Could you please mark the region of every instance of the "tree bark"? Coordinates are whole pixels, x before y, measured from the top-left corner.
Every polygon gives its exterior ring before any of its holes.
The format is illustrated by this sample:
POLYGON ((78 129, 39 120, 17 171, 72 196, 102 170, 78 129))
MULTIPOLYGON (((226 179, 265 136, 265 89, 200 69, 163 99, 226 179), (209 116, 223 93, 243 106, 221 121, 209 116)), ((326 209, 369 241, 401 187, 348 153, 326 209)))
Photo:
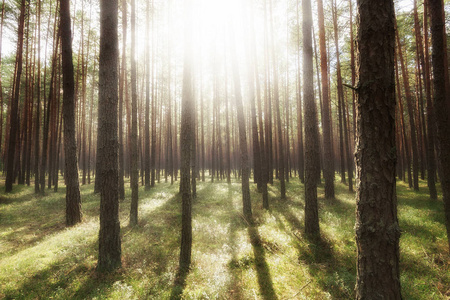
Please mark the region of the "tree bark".
POLYGON ((419 187, 418 180, 419 174, 418 167, 419 169, 418 152, 417 146, 416 127, 415 117, 412 101, 411 93, 409 83, 409 78, 407 70, 404 61, 403 57, 402 48, 399 37, 398 30, 396 30, 397 50, 398 56, 401 66, 403 81, 404 86, 408 112, 409 118, 411 138, 412 157, 413 177, 413 184, 414 190, 418 191, 419 187))
POLYGON ((303 36, 303 93, 305 120, 305 232, 307 236, 313 239, 318 239, 320 235, 317 196, 317 186, 320 172, 319 143, 317 111, 314 95, 313 78, 313 60, 312 37, 312 23, 311 0, 303 0, 303 26, 302 30, 303 36))
POLYGON ((356 299, 401 299, 399 268, 399 243, 400 231, 397 218, 397 205, 395 171, 396 160, 395 127, 395 79, 394 75, 395 27, 394 5, 392 0, 370 1, 358 0, 359 20, 359 26, 357 42, 359 68, 357 96, 357 146, 356 159, 358 187, 357 193, 356 230, 357 256, 357 272, 356 299))
POLYGON ((181 140, 180 138, 181 154, 180 185, 180 189, 182 201, 182 219, 181 242, 179 266, 182 272, 186 272, 189 268, 191 263, 192 241, 192 206, 191 183, 190 179, 191 173, 190 167, 192 151, 191 151, 193 136, 194 133, 192 125, 193 101, 192 62, 193 57, 192 32, 191 24, 193 16, 191 0, 185 1, 185 21, 184 62, 182 95, 181 128, 181 140))
MULTIPOLYGON (((434 118, 433 101, 431 94, 431 85, 428 40, 428 0, 424 0, 424 14, 423 18, 424 34, 424 42, 422 43, 418 25, 415 27, 418 32, 416 33, 419 40, 418 42, 420 49, 423 73, 426 98, 426 109, 427 115, 426 119, 427 127, 427 143, 426 147, 427 167, 427 183, 429 190, 431 199, 437 200, 436 181, 436 168, 435 145, 435 126, 436 126, 434 118)), ((415 23, 417 22, 416 17, 417 9, 415 9, 415 23)))
MULTIPOLYGON (((41 51, 37 51, 38 55, 37 71, 36 94, 36 107, 35 130, 35 142, 34 165, 35 187, 35 194, 38 194, 40 192, 39 177, 39 159, 40 153, 39 155, 40 149, 39 143, 40 137, 40 129, 41 91, 41 51)), ((41 32, 41 1, 37 0, 37 16, 38 40, 37 45, 39 50, 41 47, 41 40, 40 36, 41 32)))
POLYGON ((299 4, 299 0, 297 0, 296 6, 297 32, 297 54, 298 52, 297 59, 297 131, 298 145, 299 143, 298 150, 298 168, 299 176, 301 183, 304 183, 304 155, 303 134, 303 116, 302 111, 301 74, 300 70, 301 68, 300 64, 301 60, 300 55, 301 51, 300 50, 300 37, 299 4))
POLYGON ((24 33, 25 13, 27 4, 25 0, 21 0, 20 14, 18 22, 18 34, 16 58, 16 62, 14 84, 10 107, 11 107, 10 114, 9 140, 8 147, 8 153, 6 163, 6 169, 7 171, 5 183, 5 192, 12 192, 12 187, 14 180, 14 172, 16 148, 16 137, 18 129, 18 110, 22 67, 23 51, 24 33))
POLYGON ((241 180, 242 188, 243 210, 244 217, 248 222, 252 222, 252 213, 249 183, 249 163, 247 146, 246 127, 242 99, 240 79, 235 45, 234 32, 232 27, 231 31, 230 46, 232 69, 235 94, 237 117, 239 132, 239 144, 241 156, 241 168, 242 176, 241 180))
POLYGON ((82 216, 81 211, 81 200, 79 182, 77 155, 77 148, 75 128, 75 106, 74 83, 74 71, 72 57, 72 37, 70 11, 70 0, 60 0, 60 22, 61 34, 62 56, 63 86, 63 108, 64 130, 65 171, 66 185, 66 226, 72 226, 81 221, 82 216))
POLYGON ((131 18, 130 20, 131 26, 131 82, 132 98, 131 127, 130 159, 131 165, 131 173, 130 182, 132 193, 131 197, 130 218, 130 225, 135 226, 138 222, 138 192, 139 184, 138 161, 138 135, 137 120, 138 116, 137 111, 137 77, 135 52, 136 36, 136 7, 135 0, 131 0, 131 18))
POLYGON ((446 80, 446 54, 445 22, 443 16, 444 10, 442 0, 428 0, 430 12, 432 43, 432 62, 433 70, 434 102, 435 113, 437 129, 437 146, 438 158, 440 165, 440 174, 441 186, 443 194, 443 198, 445 215, 445 222, 450 253, 450 111, 448 103, 449 99, 449 92, 446 80))
POLYGON ((124 180, 125 172, 124 141, 123 134, 124 136, 123 127, 123 114, 124 98, 126 93, 127 85, 127 71, 126 56, 127 34, 127 0, 121 0, 122 10, 122 52, 121 69, 119 87, 119 106, 118 110, 119 126, 119 188, 119 199, 124 200, 125 198, 125 193, 124 180))
POLYGON ((118 0, 100 0, 100 50, 99 73, 99 98, 98 121, 98 151, 97 160, 102 167, 96 170, 102 172, 100 179, 100 221, 99 244, 99 253, 97 270, 101 272, 106 272, 111 271, 121 266, 121 251, 120 226, 118 210, 119 206, 119 191, 118 182, 119 178, 118 165, 118 135, 117 130, 118 120, 117 116, 118 100, 118 0))
POLYGON ((325 188, 325 199, 332 199, 335 197, 334 180, 335 176, 334 169, 334 162, 331 142, 332 144, 331 129, 330 124, 332 120, 331 114, 329 108, 330 105, 328 79, 328 61, 326 48, 323 6, 322 0, 318 0, 317 3, 318 14, 319 34, 320 59, 321 71, 322 93, 323 104, 322 107, 323 145, 325 158, 323 167, 324 171, 325 188))

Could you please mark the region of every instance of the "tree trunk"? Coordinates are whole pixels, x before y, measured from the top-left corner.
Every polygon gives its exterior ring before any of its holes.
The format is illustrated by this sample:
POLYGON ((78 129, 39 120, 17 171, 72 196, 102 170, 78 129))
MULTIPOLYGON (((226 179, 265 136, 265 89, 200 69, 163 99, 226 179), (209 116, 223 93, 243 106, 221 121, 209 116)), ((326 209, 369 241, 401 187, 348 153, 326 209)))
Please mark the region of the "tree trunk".
MULTIPOLYGON (((427 163, 427 183, 429 190, 431 199, 437 200, 436 181, 436 168, 435 145, 435 123, 433 107, 433 100, 431 94, 431 85, 429 56, 428 37, 428 0, 424 0, 424 14, 423 18, 424 34, 424 41, 422 46, 422 43, 419 29, 417 23, 416 29, 419 39, 418 43, 421 50, 420 52, 421 62, 423 70, 424 83, 426 95, 426 108, 427 116, 426 120, 427 124, 427 143, 426 147, 427 163)), ((416 22, 416 17, 417 9, 415 9, 415 24, 416 22)))
POLYGON ((138 116, 137 111, 137 77, 135 52, 136 38, 136 7, 135 0, 131 0, 131 21, 130 19, 131 27, 131 84, 132 96, 131 131, 131 145, 130 149, 131 155, 130 159, 131 165, 131 172, 130 183, 132 191, 130 213, 130 225, 133 226, 137 225, 138 221, 138 192, 139 184, 138 161, 138 137, 137 120, 138 116))
POLYGON ((120 226, 118 210, 119 206, 119 189, 118 184, 119 180, 118 163, 118 133, 117 133, 118 121, 117 115, 118 103, 118 0, 100 0, 100 50, 99 73, 99 98, 98 121, 98 162, 102 167, 96 170, 102 172, 100 176, 101 181, 100 185, 100 221, 99 244, 99 253, 97 270, 101 272, 106 272, 111 271, 121 266, 121 251, 120 226))
POLYGON ((301 183, 304 183, 304 155, 303 134, 303 117, 302 113, 301 80, 301 75, 300 68, 301 70, 300 61, 301 61, 300 54, 301 53, 300 48, 300 37, 299 4, 299 0, 297 0, 296 6, 297 32, 297 51, 298 55, 297 56, 297 131, 298 145, 299 143, 298 150, 298 168, 299 176, 301 183))
POLYGON ((245 218, 248 222, 252 222, 252 213, 249 183, 249 163, 247 146, 246 127, 242 99, 240 79, 235 45, 234 32, 234 28, 231 28, 230 46, 232 70, 232 73, 234 85, 236 106, 238 126, 239 128, 239 144, 241 155, 241 168, 242 176, 241 180, 242 186, 243 212, 245 218))
POLYGON ((124 180, 125 172, 124 141, 123 134, 124 136, 123 127, 123 113, 124 99, 126 92, 127 86, 126 81, 127 83, 126 51, 127 39, 127 0, 121 0, 122 8, 122 54, 121 69, 119 87, 119 106, 118 110, 119 126, 119 188, 119 199, 124 200, 125 198, 125 193, 124 180))
POLYGON ((395 59, 395 72, 396 82, 397 94, 397 98, 399 109, 401 129, 401 135, 403 138, 403 148, 405 153, 406 161, 406 168, 407 170, 409 187, 411 188, 413 185, 412 186, 411 164, 411 158, 408 141, 406 127, 404 119, 404 114, 403 103, 401 95, 400 84, 398 70, 397 58, 396 51, 394 55, 395 59))
MULTIPOLYGON (((3 110, 4 109, 0 110, 0 159, 1 161, 1 157, 3 142, 3 110)), ((4 17, 5 11, 5 0, 2 0, 1 20, 0 23, 0 40, 2 40, 3 36, 4 17)), ((0 77, 0 107, 4 108, 3 107, 4 100, 3 95, 3 88, 1 76, 0 77)), ((2 69, 2 43, 0 43, 0 73, 2 69)), ((39 10, 40 4, 39 0, 38 0, 37 4, 36 4, 38 8, 37 11, 37 22, 40 22, 39 15, 39 10)), ((40 44, 40 39, 39 42, 40 44)))
POLYGON ((70 0, 60 0, 60 22, 61 34, 62 56, 63 88, 63 108, 64 130, 65 171, 66 185, 66 226, 72 226, 81 221, 82 216, 81 211, 81 199, 79 185, 76 136, 75 129, 75 106, 74 83, 74 72, 72 56, 72 38, 70 12, 70 0))
POLYGON ((405 89, 405 93, 407 104, 409 118, 411 137, 411 141, 413 164, 412 162, 413 170, 413 184, 414 190, 418 191, 419 189, 418 179, 419 175, 418 166, 419 163, 418 158, 417 139, 416 134, 416 124, 414 116, 415 116, 412 102, 412 98, 409 83, 409 78, 408 74, 403 58, 402 48, 399 37, 398 30, 396 30, 397 50, 398 56, 401 66, 403 80, 403 84, 405 89))
POLYGON ((6 163, 6 169, 7 171, 5 183, 5 192, 11 192, 14 179, 14 172, 16 148, 16 138, 18 130, 18 111, 22 66, 24 34, 25 13, 27 4, 25 0, 22 0, 19 19, 17 44, 16 63, 14 85, 11 101, 11 109, 9 134, 8 153, 6 163))
POLYGON ((399 243, 400 231, 397 218, 397 207, 395 169, 396 162, 395 133, 395 79, 394 74, 395 26, 394 5, 392 0, 372 1, 366 1, 358 0, 358 4, 360 24, 357 41, 359 67, 357 97, 357 146, 356 159, 358 187, 357 193, 356 230, 357 256, 357 272, 356 299, 401 299, 401 295, 399 271, 399 243))
POLYGON ((334 180, 335 175, 334 172, 334 162, 332 150, 331 129, 330 124, 332 121, 331 114, 329 109, 330 105, 328 79, 328 61, 326 48, 323 6, 322 0, 318 0, 317 3, 318 13, 319 35, 320 59, 321 71, 322 93, 323 104, 322 107, 322 120, 324 157, 329 159, 324 159, 324 164, 325 196, 326 199, 332 199, 335 197, 334 180))
MULTIPOLYGON (((155 53, 156 49, 155 36, 155 30, 154 19, 152 16, 152 66, 151 70, 152 92, 151 107, 152 105, 151 120, 152 125, 151 132, 151 159, 150 163, 151 171, 151 187, 155 187, 156 171, 155 173, 156 161, 156 118, 157 114, 156 109, 156 93, 155 70, 155 60, 156 62, 155 53)), ((152 1, 152 11, 154 11, 154 4, 153 0, 152 1)))
POLYGON ((446 49, 445 22, 443 16, 444 10, 442 0, 428 0, 430 12, 432 43, 432 56, 434 95, 434 103, 437 131, 437 149, 440 166, 440 177, 443 197, 445 216, 445 222, 450 253, 450 111, 448 103, 449 93, 446 81, 446 49))
MULTIPOLYGON (((40 127, 41 93, 41 51, 37 51, 38 55, 37 71, 36 94, 36 107, 35 130, 35 142, 34 165, 35 187, 35 194, 38 194, 40 192, 39 177, 39 153, 40 149, 39 145, 40 135, 40 127)), ((40 0, 37 0, 37 25, 38 31, 37 35, 38 39, 38 49, 42 48, 41 47, 41 40, 40 36, 41 32, 41 4, 40 0)))
POLYGON ((186 22, 184 30, 185 34, 184 49, 184 65, 183 76, 182 99, 181 124, 181 140, 180 138, 181 154, 180 185, 180 189, 182 201, 182 219, 181 242, 179 266, 182 272, 187 272, 191 263, 192 241, 192 202, 190 180, 190 175, 191 151, 193 136, 192 118, 193 108, 193 96, 192 67, 193 60, 192 29, 190 26, 192 19, 192 0, 186 0, 185 4, 186 22))
POLYGON ((320 238, 317 195, 317 187, 320 170, 318 123, 316 105, 314 96, 313 77, 313 60, 312 37, 312 23, 311 0, 303 0, 303 25, 302 29, 303 37, 303 91, 305 122, 305 232, 308 237, 315 239, 320 238))

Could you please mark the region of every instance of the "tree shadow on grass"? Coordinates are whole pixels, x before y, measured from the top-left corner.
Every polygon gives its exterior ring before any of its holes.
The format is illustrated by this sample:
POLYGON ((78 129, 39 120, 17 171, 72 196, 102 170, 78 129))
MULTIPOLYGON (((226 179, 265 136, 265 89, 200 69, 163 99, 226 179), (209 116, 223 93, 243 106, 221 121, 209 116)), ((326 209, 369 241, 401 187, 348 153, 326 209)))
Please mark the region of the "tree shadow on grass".
MULTIPOLYGON (((6 299, 35 299, 66 298, 85 299, 86 295, 75 297, 73 296, 79 294, 72 289, 77 286, 80 279, 85 277, 87 273, 91 273, 95 271, 92 265, 85 261, 87 257, 93 254, 93 248, 96 243, 96 241, 76 250, 76 253, 68 251, 64 256, 41 270, 28 275, 22 276, 30 276, 24 280, 18 288, 5 291, 3 295, 6 299)), ((26 274, 27 270, 17 271, 26 274)))
POLYGON ((190 269, 188 268, 179 268, 176 275, 173 287, 171 292, 170 299, 175 300, 181 299, 182 297, 183 292, 186 285, 186 279, 189 273, 190 269))
POLYGON ((0 197, 0 230, 3 234, 0 239, 0 241, 3 245, 5 250, 4 254, 11 252, 15 253, 35 245, 50 236, 65 229, 64 208, 64 195, 57 193, 45 196, 35 194, 31 187, 23 186, 20 185, 14 188, 17 193, 2 195, 0 197))
POLYGON ((249 226, 247 229, 249 237, 252 245, 254 257, 255 261, 254 262, 257 273, 258 281, 259 286, 262 297, 267 300, 277 299, 277 297, 274 289, 271 275, 270 270, 265 258, 265 251, 257 226, 249 226))
MULTIPOLYGON (((244 299, 241 283, 242 279, 242 269, 249 266, 244 262, 243 264, 238 258, 238 246, 236 242, 237 238, 237 230, 245 228, 245 223, 244 219, 239 216, 234 215, 230 221, 229 232, 229 236, 228 243, 231 249, 231 259, 229 263, 228 262, 228 267, 231 273, 231 279, 227 297, 233 299, 244 299)), ((228 201, 227 206, 232 207, 233 205, 233 192, 229 187, 228 192, 228 201)))
MULTIPOLYGON (((354 280, 348 269, 337 258, 332 245, 327 237, 325 232, 321 232, 321 237, 307 237, 304 233, 304 224, 294 212, 291 202, 287 205, 278 205, 274 206, 273 216, 274 216, 280 229, 284 229, 287 233, 293 235, 296 239, 295 245, 297 249, 299 261, 309 266, 308 269, 311 276, 323 290, 329 293, 333 299, 344 299, 353 297, 347 291, 353 289, 354 280), (288 222, 286 227, 280 217, 282 217, 288 222), (342 276, 346 278, 351 277, 351 280, 342 280, 342 276)), ((337 199, 333 203, 332 212, 338 214, 343 211, 347 211, 352 205, 337 199)), ((298 208, 304 208, 303 203, 294 203, 298 208)))

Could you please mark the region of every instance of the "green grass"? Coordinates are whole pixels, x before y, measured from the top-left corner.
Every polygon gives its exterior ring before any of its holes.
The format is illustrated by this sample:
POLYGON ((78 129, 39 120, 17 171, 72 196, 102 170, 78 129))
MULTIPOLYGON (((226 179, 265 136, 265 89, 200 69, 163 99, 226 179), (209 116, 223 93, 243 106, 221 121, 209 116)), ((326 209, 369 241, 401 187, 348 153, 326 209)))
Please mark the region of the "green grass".
MULTIPOLYGON (((270 211, 262 210, 262 198, 252 184, 252 202, 255 224, 249 227, 243 217, 239 182, 198 182, 198 196, 193 202, 193 241, 192 266, 183 286, 175 285, 178 263, 181 221, 181 202, 177 184, 163 183, 148 191, 141 187, 139 205, 139 226, 132 228, 128 226, 130 195, 120 205, 123 268, 112 274, 102 276, 96 273, 99 197, 93 193, 93 184, 81 187, 82 196, 83 223, 70 228, 64 227, 64 187, 57 194, 49 190, 45 196, 35 196, 33 187, 15 186, 12 194, 0 193, 0 299, 168 299, 172 294, 181 293, 183 299, 346 299, 353 298, 356 275, 356 250, 354 233, 355 195, 348 192, 346 186, 336 182, 336 201, 324 201, 323 186, 318 190, 322 241, 314 244, 304 237, 304 213, 303 186, 295 177, 287 185, 287 200, 279 200, 278 182, 269 187, 270 211)), ((450 299, 450 262, 445 231, 442 200, 434 201, 429 199, 425 182, 421 182, 421 192, 411 191, 403 182, 398 182, 399 221, 402 231, 400 243, 402 292, 405 299, 450 299)))

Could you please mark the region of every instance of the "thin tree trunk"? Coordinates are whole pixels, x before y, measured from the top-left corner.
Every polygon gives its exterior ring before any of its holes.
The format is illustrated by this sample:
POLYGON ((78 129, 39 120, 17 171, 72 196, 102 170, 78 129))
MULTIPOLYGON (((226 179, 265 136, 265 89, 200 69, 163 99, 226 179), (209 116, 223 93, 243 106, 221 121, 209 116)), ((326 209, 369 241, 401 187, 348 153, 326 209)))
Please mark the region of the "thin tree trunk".
POLYGON ((11 192, 14 179, 14 166, 16 150, 16 138, 18 126, 18 111, 20 87, 22 67, 24 32, 25 14, 27 4, 25 0, 22 0, 20 14, 18 22, 18 37, 17 44, 16 63, 13 96, 11 99, 11 112, 9 134, 8 154, 6 164, 6 169, 7 171, 5 183, 5 192, 11 192))
POLYGON ((406 168, 407 170, 409 187, 411 188, 413 186, 412 182, 411 165, 411 158, 407 136, 406 125, 405 126, 403 103, 401 95, 400 84, 398 71, 397 56, 395 52, 394 56, 395 60, 395 71, 397 94, 398 101, 400 112, 400 117, 402 132, 403 142, 406 159, 406 168))
POLYGON ((416 123, 414 117, 414 111, 412 101, 411 93, 409 83, 409 78, 408 74, 403 58, 402 48, 399 37, 398 30, 396 30, 397 51, 399 60, 401 65, 404 89, 405 89, 405 95, 407 103, 410 127, 411 139, 412 154, 413 162, 412 166, 413 168, 413 184, 414 190, 419 191, 418 176, 419 178, 418 165, 419 164, 418 157, 417 141, 416 132, 416 123))
POLYGON ((132 101, 132 106, 131 137, 131 155, 130 159, 131 165, 131 172, 130 183, 132 192, 130 214, 130 225, 133 226, 137 225, 138 221, 138 192, 139 184, 138 161, 138 138, 137 117, 138 119, 137 110, 137 76, 135 52, 136 38, 136 7, 135 0, 131 0, 131 21, 130 19, 131 27, 131 79, 132 101))
MULTIPOLYGON (((35 194, 38 194, 40 191, 39 176, 39 157, 40 157, 39 153, 40 149, 39 145, 40 135, 40 125, 41 93, 41 51, 37 51, 38 55, 37 71, 36 94, 36 107, 35 130, 35 142, 34 165, 35 187, 35 194)), ((39 50, 41 47, 41 36, 40 38, 41 30, 41 1, 37 0, 37 29, 38 27, 37 36, 38 40, 37 45, 39 50)), ((3 112, 0 113, 3 114, 3 112)))
MULTIPOLYGON (((1 109, 0 112, 0 158, 1 156, 3 143, 3 109, 1 109)), ((1 13, 0 30, 0 40, 4 39, 3 38, 4 12, 5 14, 5 0, 2 0, 2 9, 1 13)), ((0 77, 0 107, 4 108, 3 107, 4 100, 3 97, 3 88, 1 76, 0 77)), ((2 43, 0 43, 0 74, 2 70, 2 43)), ((37 8, 38 6, 37 13, 37 22, 40 22, 39 15, 39 10, 40 4, 39 0, 37 0, 37 8)), ((40 39, 39 42, 40 44, 40 39)))
MULTIPOLYGON (((150 45, 148 45, 145 50, 145 62, 147 70, 145 76, 146 76, 145 83, 145 118, 144 141, 144 149, 145 171, 145 190, 150 188, 151 167, 150 169, 151 162, 150 164, 150 91, 150 45)), ((150 4, 148 1, 146 14, 147 18, 146 27, 146 34, 149 44, 150 38, 150 4)))
MULTIPOLYGON (((424 36, 423 49, 421 40, 418 41, 420 49, 421 56, 426 97, 427 127, 427 147, 426 151, 427 157, 427 182, 430 194, 430 198, 437 201, 436 180, 436 168, 435 145, 435 127, 433 105, 433 100, 431 94, 431 87, 429 55, 428 38, 428 0, 424 0, 424 14, 423 18, 424 36)), ((419 40, 421 37, 417 23, 416 29, 419 40)), ((415 24, 416 20, 417 9, 415 9, 415 24)))
MULTIPOLYGON (((156 171, 155 169, 156 165, 156 118, 157 114, 156 109, 156 100, 157 94, 156 96, 157 89, 156 91, 155 72, 155 59, 156 61, 155 54, 156 49, 155 36, 156 36, 155 31, 154 19, 152 16, 152 73, 151 77, 152 85, 152 97, 151 101, 152 111, 151 121, 152 125, 151 132, 151 187, 155 187, 156 171)), ((152 11, 154 11, 154 4, 152 0, 152 11)))
POLYGON ((278 75, 277 62, 275 53, 274 34, 273 24, 272 7, 272 2, 273 1, 269 0, 270 8, 270 21, 272 38, 271 38, 272 62, 274 81, 274 104, 276 108, 277 125, 278 147, 278 170, 280 183, 280 187, 281 199, 286 199, 286 193, 284 167, 285 166, 284 161, 285 160, 283 143, 282 124, 280 111, 279 88, 278 75))
POLYGON ((249 184, 249 163, 247 145, 246 128, 244 112, 242 100, 241 87, 238 65, 235 46, 234 29, 233 27, 231 30, 230 44, 230 48, 233 80, 234 84, 237 118, 239 130, 239 143, 241 155, 241 167, 242 177, 241 181, 242 185, 243 213, 246 220, 252 223, 252 213, 249 184))
POLYGON ((296 15, 297 13, 297 54, 298 52, 297 59, 297 91, 298 89, 297 98, 297 134, 299 147, 298 154, 299 166, 298 170, 301 183, 304 183, 304 156, 303 133, 303 125, 302 102, 301 83, 300 60, 301 62, 300 53, 301 53, 300 48, 300 33, 299 10, 299 0, 297 0, 296 15))
POLYGON ((325 196, 326 199, 333 199, 335 196, 334 179, 335 175, 334 170, 334 162, 332 150, 332 139, 330 123, 332 122, 331 113, 329 109, 330 105, 328 79, 328 61, 326 49, 325 32, 324 21, 323 4, 322 0, 318 0, 317 3, 318 14, 319 34, 320 59, 321 71, 322 93, 323 104, 322 107, 322 122, 324 155, 327 159, 324 160, 324 164, 325 196))

